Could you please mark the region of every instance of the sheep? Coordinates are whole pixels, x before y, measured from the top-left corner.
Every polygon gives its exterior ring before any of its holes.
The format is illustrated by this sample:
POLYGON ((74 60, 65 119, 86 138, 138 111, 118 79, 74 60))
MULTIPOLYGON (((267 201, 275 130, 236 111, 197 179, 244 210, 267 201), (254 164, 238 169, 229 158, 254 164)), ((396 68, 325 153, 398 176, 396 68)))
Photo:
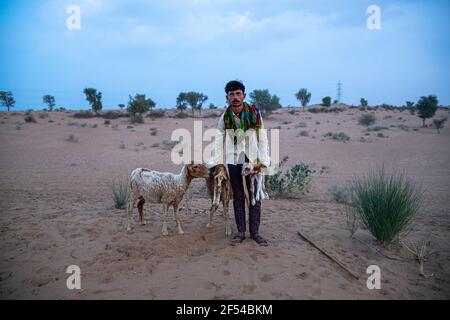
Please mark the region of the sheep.
POLYGON ((131 217, 133 209, 136 203, 137 203, 141 225, 145 225, 143 207, 145 202, 154 203, 164 203, 162 234, 167 237, 168 233, 167 227, 168 221, 168 211, 170 206, 173 206, 179 235, 184 233, 181 224, 179 214, 179 205, 193 178, 208 178, 210 175, 209 171, 204 164, 194 164, 193 161, 189 164, 185 164, 179 174, 165 172, 161 172, 143 168, 138 168, 132 171, 130 178, 129 186, 131 190, 130 197, 127 207, 127 231, 131 231, 131 217))
POLYGON ((263 168, 262 164, 258 159, 253 163, 245 163, 242 168, 242 172, 244 187, 244 191, 246 191, 246 198, 248 198, 248 193, 245 187, 245 177, 250 175, 250 189, 249 191, 251 200, 251 204, 254 206, 256 203, 256 201, 264 200, 269 198, 265 188, 263 173, 262 172, 263 168), (255 180, 256 182, 256 196, 254 190, 255 180))
POLYGON ((233 196, 231 185, 228 173, 226 167, 222 164, 220 164, 210 169, 211 176, 206 179, 206 184, 208 192, 212 202, 210 210, 210 217, 208 225, 207 223, 207 228, 211 228, 213 225, 213 221, 214 215, 217 210, 219 206, 220 202, 222 202, 223 208, 223 215, 225 223, 225 232, 226 236, 231 236, 231 228, 229 220, 228 212, 229 208, 229 203, 233 196))

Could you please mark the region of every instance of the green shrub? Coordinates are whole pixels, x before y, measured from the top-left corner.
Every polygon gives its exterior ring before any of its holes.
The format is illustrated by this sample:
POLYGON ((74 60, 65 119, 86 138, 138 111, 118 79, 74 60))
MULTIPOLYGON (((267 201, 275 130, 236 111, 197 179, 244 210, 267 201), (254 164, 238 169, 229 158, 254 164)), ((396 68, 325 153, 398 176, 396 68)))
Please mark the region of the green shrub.
POLYGON ((396 237, 401 236, 410 230, 412 220, 417 213, 422 203, 422 199, 419 188, 403 174, 397 172, 387 173, 383 167, 379 169, 371 171, 366 175, 355 179, 352 185, 353 190, 350 210, 355 210, 361 220, 373 236, 385 247, 394 241, 396 237))
POLYGON ((136 124, 136 123, 140 124, 144 123, 144 116, 143 118, 142 114, 138 113, 131 113, 130 116, 130 121, 132 124, 136 124))
POLYGON ((113 181, 111 188, 112 190, 112 195, 114 204, 116 209, 122 209, 126 207, 128 200, 130 196, 130 191, 128 183, 128 179, 124 178, 123 178, 113 181))
POLYGON ((334 140, 340 141, 345 143, 346 142, 350 140, 350 137, 346 134, 343 132, 336 133, 330 132, 327 133, 323 136, 325 137, 329 137, 334 140))
POLYGON ((24 116, 24 121, 27 123, 37 123, 36 119, 34 117, 31 113, 29 113, 24 116))
POLYGON ((284 173, 284 175, 282 174, 281 167, 287 162, 288 158, 286 155, 280 162, 275 174, 270 176, 268 175, 265 176, 265 186, 270 196, 275 197, 297 197, 309 192, 312 179, 312 174, 316 172, 311 169, 309 165, 305 163, 296 164, 284 173))
POLYGON ((371 113, 367 114, 364 114, 360 116, 358 120, 358 124, 368 126, 373 124, 376 122, 376 118, 375 114, 371 113))
POLYGON ((157 134, 157 130, 158 132, 157 128, 150 128, 149 131, 150 131, 150 135, 152 136, 156 136, 157 134))
POLYGON ((338 203, 343 204, 347 204, 347 205, 351 204, 352 196, 352 191, 351 186, 350 186, 346 184, 343 184, 339 185, 335 185, 331 186, 328 190, 328 192, 332 199, 338 203))

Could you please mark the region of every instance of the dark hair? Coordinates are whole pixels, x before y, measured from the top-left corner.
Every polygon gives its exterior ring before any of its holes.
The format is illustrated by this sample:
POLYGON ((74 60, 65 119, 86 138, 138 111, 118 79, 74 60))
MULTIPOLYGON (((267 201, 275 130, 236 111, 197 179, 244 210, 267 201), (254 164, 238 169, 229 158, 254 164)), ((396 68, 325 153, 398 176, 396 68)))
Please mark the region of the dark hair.
POLYGON ((225 91, 227 95, 230 92, 228 91, 242 90, 243 93, 245 93, 245 87, 243 83, 239 81, 235 80, 228 82, 225 87, 225 91))

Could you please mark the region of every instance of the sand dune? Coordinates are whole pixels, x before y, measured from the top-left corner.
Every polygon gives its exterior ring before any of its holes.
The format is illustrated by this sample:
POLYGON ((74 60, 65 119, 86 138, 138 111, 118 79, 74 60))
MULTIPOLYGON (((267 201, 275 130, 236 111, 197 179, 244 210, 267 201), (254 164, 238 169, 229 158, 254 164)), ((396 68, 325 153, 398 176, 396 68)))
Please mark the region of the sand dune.
MULTIPOLYGON (((194 180, 189 194, 195 199, 189 211, 183 208, 182 218, 185 235, 177 235, 172 212, 169 221, 169 238, 161 235, 161 207, 145 204, 147 226, 139 226, 136 214, 132 232, 128 234, 125 229, 126 211, 114 208, 111 196, 111 183, 114 178, 128 175, 136 166, 178 172, 181 168, 170 163, 170 151, 151 146, 169 138, 173 128, 185 128, 193 132, 193 119, 160 118, 128 128, 128 118, 119 118, 106 127, 102 118, 74 119, 71 113, 51 112, 49 118, 39 119, 39 112, 34 112, 38 123, 26 123, 16 130, 16 121, 23 122, 23 113, 0 113, 0 229, 0 299, 317 299, 450 299, 450 130, 448 125, 438 134, 434 128, 420 128, 422 120, 406 111, 376 111, 377 125, 388 127, 379 138, 376 131, 365 135, 364 128, 356 123, 361 111, 349 110, 339 113, 315 114, 299 111, 292 114, 283 108, 264 120, 268 128, 280 126, 281 154, 289 156, 287 167, 304 160, 316 169, 311 192, 301 199, 270 199, 263 202, 261 234, 270 241, 270 246, 264 249, 249 239, 237 247, 230 246, 219 213, 213 229, 207 229, 209 201, 202 180, 194 180), (382 163, 388 168, 400 168, 425 188, 425 204, 408 239, 426 239, 434 242, 437 253, 425 263, 425 270, 435 275, 427 280, 419 275, 417 265, 398 244, 387 251, 380 247, 366 229, 356 232, 357 240, 351 238, 342 215, 343 206, 332 201, 327 192, 330 186, 344 183, 382 163), (296 234, 300 229, 318 244, 323 247, 360 275, 360 280, 353 279, 296 234), (367 267, 373 264, 380 266, 382 274, 382 289, 370 290, 366 288, 367 267), (68 290, 66 286, 68 265, 79 265, 82 275, 81 290, 68 290), (351 137, 347 144, 322 137, 328 131, 345 133, 351 137), (69 134, 73 134, 79 142, 65 141, 69 134), (158 129, 155 136, 149 135, 149 127, 158 129), (71 122, 87 123, 85 127, 67 124, 71 122), (302 129, 308 131, 308 136, 297 136, 302 129), (408 127, 408 131, 398 128, 401 124, 408 127), (305 123, 306 127, 298 127, 298 123, 305 123)), ((216 117, 199 118, 206 127, 215 127, 216 117)), ((439 110, 436 117, 449 117, 448 111, 439 110)))

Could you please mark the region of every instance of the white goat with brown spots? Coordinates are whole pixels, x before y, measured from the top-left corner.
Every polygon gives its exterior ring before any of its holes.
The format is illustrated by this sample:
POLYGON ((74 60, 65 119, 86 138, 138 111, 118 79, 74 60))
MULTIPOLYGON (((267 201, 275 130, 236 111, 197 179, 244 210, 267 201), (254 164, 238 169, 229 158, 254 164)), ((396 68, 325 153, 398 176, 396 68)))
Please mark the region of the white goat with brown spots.
POLYGON ((166 236, 168 233, 167 227, 168 223, 168 211, 170 206, 173 207, 179 235, 184 233, 181 224, 179 214, 179 205, 193 178, 208 178, 210 174, 206 166, 202 164, 196 164, 192 163, 184 165, 180 173, 176 174, 167 172, 161 172, 143 168, 138 168, 132 171, 129 184, 131 189, 131 193, 127 208, 127 231, 131 230, 131 217, 134 206, 137 204, 141 224, 145 226, 143 207, 145 202, 154 203, 159 203, 164 204, 162 234, 166 236))
POLYGON ((213 221, 214 215, 217 210, 219 206, 220 202, 222 202, 223 208, 223 214, 225 225, 225 233, 227 236, 231 236, 231 228, 229 220, 229 203, 233 196, 230 179, 226 167, 222 164, 220 164, 210 169, 211 176, 206 179, 206 184, 208 192, 212 202, 210 212, 210 218, 207 227, 210 228, 213 226, 213 221))

